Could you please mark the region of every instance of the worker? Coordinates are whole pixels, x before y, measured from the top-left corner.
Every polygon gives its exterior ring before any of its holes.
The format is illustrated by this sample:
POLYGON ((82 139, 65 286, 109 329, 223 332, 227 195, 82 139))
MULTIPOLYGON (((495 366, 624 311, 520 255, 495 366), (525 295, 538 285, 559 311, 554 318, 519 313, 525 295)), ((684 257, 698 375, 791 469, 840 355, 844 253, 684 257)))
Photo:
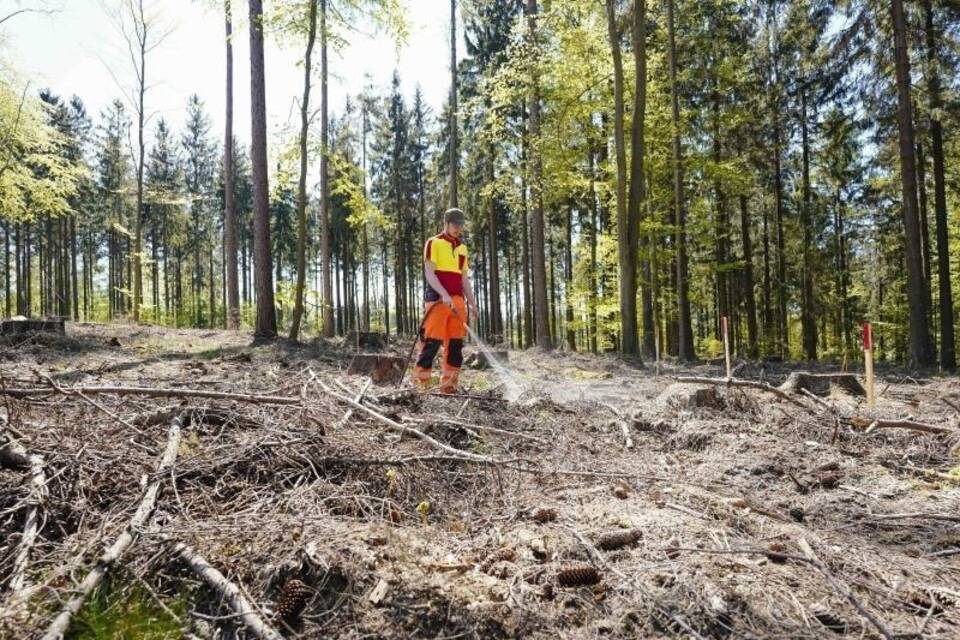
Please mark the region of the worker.
POLYGON ((469 264, 467 248, 462 239, 465 228, 465 215, 460 209, 452 208, 445 212, 443 219, 443 232, 427 240, 424 250, 425 298, 425 314, 420 336, 422 345, 414 373, 414 383, 424 391, 431 386, 433 363, 442 345, 444 354, 440 387, 441 393, 456 394, 458 389, 459 372, 463 362, 463 346, 467 331, 467 322, 477 316, 477 306, 468 273, 469 264))

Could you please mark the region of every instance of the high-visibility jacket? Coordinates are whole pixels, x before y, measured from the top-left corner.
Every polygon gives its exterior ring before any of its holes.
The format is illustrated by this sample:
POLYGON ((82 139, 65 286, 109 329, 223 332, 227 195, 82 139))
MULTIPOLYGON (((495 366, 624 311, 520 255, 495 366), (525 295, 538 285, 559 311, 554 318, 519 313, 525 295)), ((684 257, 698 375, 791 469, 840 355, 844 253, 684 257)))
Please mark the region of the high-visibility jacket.
MULTIPOLYGON (((466 245, 461 240, 442 233, 427 240, 424 251, 424 260, 432 262, 435 266, 435 272, 439 281, 451 296, 463 296, 463 275, 468 267, 468 254, 466 245)), ((427 282, 425 286, 425 299, 428 303, 441 300, 441 295, 427 282)))

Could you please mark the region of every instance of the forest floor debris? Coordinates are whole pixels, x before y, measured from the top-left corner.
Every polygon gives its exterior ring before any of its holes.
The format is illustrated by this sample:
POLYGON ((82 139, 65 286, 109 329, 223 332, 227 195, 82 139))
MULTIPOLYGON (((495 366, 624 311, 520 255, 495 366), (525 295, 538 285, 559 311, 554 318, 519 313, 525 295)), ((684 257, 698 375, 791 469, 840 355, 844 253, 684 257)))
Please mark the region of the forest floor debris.
MULTIPOLYGON (((452 398, 394 390, 346 373, 355 347, 338 342, 251 344, 243 333, 71 323, 65 335, 17 335, 0 343, 0 638, 40 638, 84 584, 114 540, 131 539, 107 577, 72 617, 69 638, 93 638, 106 617, 126 616, 143 637, 463 638, 773 638, 873 637, 956 638, 960 631, 960 461, 957 456, 960 380, 881 369, 877 406, 870 410, 848 377, 798 379, 795 373, 836 374, 836 368, 747 363, 729 383, 720 365, 639 367, 610 356, 510 351, 508 363, 526 391, 515 403, 501 400, 496 370, 465 371, 466 397, 452 398), (183 423, 176 451, 163 456, 173 420, 183 423), (142 524, 134 512, 146 494, 157 498, 142 524)), ((401 341, 385 348, 402 356, 410 345, 401 341)))

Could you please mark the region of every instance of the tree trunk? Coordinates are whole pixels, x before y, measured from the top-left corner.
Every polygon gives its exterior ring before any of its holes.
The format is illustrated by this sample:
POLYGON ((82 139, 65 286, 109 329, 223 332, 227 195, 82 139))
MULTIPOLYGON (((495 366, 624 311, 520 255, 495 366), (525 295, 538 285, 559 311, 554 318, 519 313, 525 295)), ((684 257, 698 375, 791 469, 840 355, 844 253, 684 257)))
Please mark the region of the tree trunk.
POLYGON ((806 86, 801 86, 801 93, 802 180, 803 199, 801 209, 801 224, 803 235, 802 303, 801 318, 804 351, 807 361, 815 361, 817 357, 817 344, 816 321, 814 305, 813 264, 814 235, 811 211, 812 201, 810 179, 810 150, 808 128, 806 86))
POLYGON ((907 270, 907 293, 910 318, 909 328, 910 338, 910 360, 912 364, 921 366, 933 364, 934 356, 927 323, 926 297, 924 293, 925 282, 923 276, 920 229, 916 182, 914 135, 912 116, 910 77, 910 67, 907 44, 905 20, 902 0, 891 0, 891 14, 894 30, 896 78, 898 94, 898 121, 902 192, 903 202, 902 207, 905 235, 905 254, 907 270))
MULTIPOLYGON (((640 210, 645 207, 646 191, 644 180, 647 67, 646 38, 646 0, 635 0, 633 9, 632 32, 635 79, 631 135, 631 172, 629 188, 627 222, 630 262, 634 266, 628 285, 633 291, 632 299, 636 300, 637 282, 637 271, 639 264, 639 227, 641 218, 647 215, 640 210)), ((651 280, 651 255, 643 260, 642 315, 643 351, 648 357, 654 353, 655 345, 652 291, 655 285, 651 280)), ((647 243, 653 245, 648 238, 647 243)))
POLYGON ((458 207, 458 156, 459 152, 458 135, 458 79, 456 33, 456 6, 457 0, 450 0, 450 14, 451 18, 450 33, 451 79, 450 102, 450 132, 451 138, 450 147, 449 170, 450 192, 450 206, 454 208, 458 207))
POLYGON ((678 93, 675 30, 675 0, 668 0, 668 47, 671 90, 671 118, 673 130, 672 140, 674 189, 674 211, 676 230, 676 269, 678 316, 678 356, 681 361, 692 361, 695 357, 688 289, 689 285, 686 229, 686 205, 684 191, 683 159, 680 132, 680 117, 678 93))
POLYGON ((616 193, 618 250, 620 273, 620 298, 621 328, 620 349, 623 354, 639 355, 636 298, 636 274, 635 251, 631 250, 631 227, 628 216, 626 190, 627 174, 625 140, 624 83, 621 47, 621 36, 617 20, 615 0, 606 0, 606 7, 608 29, 614 68, 614 91, 615 113, 614 117, 617 177, 616 182, 616 193))
POLYGON ((262 0, 249 0, 250 25, 251 89, 251 156, 254 214, 254 252, 255 256, 254 277, 257 302, 256 312, 255 335, 259 337, 276 337, 277 328, 272 276, 269 199, 267 159, 265 73, 262 0))
POLYGON ((227 328, 233 330, 240 329, 240 304, 237 257, 238 250, 237 217, 235 203, 234 151, 233 134, 233 51, 232 40, 233 36, 231 0, 225 0, 226 83, 225 136, 223 169, 224 173, 224 253, 227 303, 227 328))
POLYGON ((333 304, 332 261, 330 218, 330 198, 328 165, 329 127, 328 70, 327 0, 320 0, 321 77, 321 155, 320 164, 321 196, 320 210, 321 214, 321 250, 323 303, 322 312, 324 337, 331 338, 335 333, 333 304))
MULTIPOLYGON (((497 200, 495 194, 491 193, 490 197, 488 217, 489 239, 489 251, 490 305, 489 309, 490 321, 490 333, 499 335, 503 333, 503 325, 500 301, 500 282, 497 229, 497 200)), ((495 147, 491 143, 488 147, 488 163, 487 174, 488 184, 492 185, 495 179, 495 147)))
MULTIPOLYGON (((547 349, 553 348, 550 326, 550 310, 548 300, 545 247, 545 228, 544 224, 542 160, 540 148, 540 93, 538 72, 534 69, 531 81, 529 104, 529 141, 533 172, 531 183, 532 208, 531 213, 531 246, 535 303, 534 310, 538 346, 547 349)), ((535 52, 538 48, 537 38, 538 4, 537 0, 526 0, 527 17, 530 36, 535 52)))
POLYGON ((746 353, 749 358, 754 359, 758 357, 758 332, 756 306, 754 287, 753 253, 751 233, 751 226, 748 205, 748 199, 746 195, 740 195, 741 232, 743 245, 743 258, 744 262, 743 283, 745 310, 747 317, 747 346, 746 353))
POLYGON ((308 35, 304 63, 304 89, 300 107, 301 127, 299 142, 300 160, 300 171, 297 196, 297 222, 298 226, 297 249, 297 277, 295 293, 295 303, 289 337, 293 341, 298 341, 304 309, 304 291, 306 280, 307 218, 307 179, 308 163, 309 103, 311 88, 312 56, 316 37, 318 0, 309 0, 308 35))
POLYGON ((938 65, 937 42, 932 4, 931 0, 923 0, 926 30, 927 60, 930 73, 928 84, 931 119, 930 129, 934 174, 934 201, 938 263, 940 334, 940 365, 943 370, 952 371, 956 366, 953 300, 950 270, 949 233, 945 187, 945 173, 943 131, 940 112, 942 107, 941 84, 938 65))
POLYGON ((138 125, 138 151, 136 208, 134 226, 133 287, 133 322, 140 322, 140 308, 142 304, 142 267, 143 235, 142 231, 143 211, 143 199, 145 152, 144 130, 145 126, 145 106, 144 102, 146 89, 145 65, 148 25, 144 15, 143 0, 139 0, 138 7, 139 18, 134 18, 135 25, 139 21, 137 32, 139 40, 138 101, 137 105, 138 125))

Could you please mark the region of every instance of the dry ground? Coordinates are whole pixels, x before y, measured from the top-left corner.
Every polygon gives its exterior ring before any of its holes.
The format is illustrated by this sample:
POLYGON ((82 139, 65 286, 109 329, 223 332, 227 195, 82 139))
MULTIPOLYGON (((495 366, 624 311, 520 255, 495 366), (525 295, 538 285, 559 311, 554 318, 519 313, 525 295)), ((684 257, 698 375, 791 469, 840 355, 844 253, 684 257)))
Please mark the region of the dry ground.
MULTIPOLYGON (((130 637, 252 637, 238 616, 174 554, 174 542, 185 542, 246 592, 260 618, 290 638, 704 638, 960 638, 960 465, 956 432, 935 434, 892 428, 865 433, 857 418, 905 418, 955 430, 960 419, 958 379, 883 371, 877 411, 837 388, 824 398, 746 388, 676 383, 676 376, 721 376, 719 366, 638 368, 613 358, 572 354, 512 353, 510 366, 525 391, 516 403, 501 401, 502 385, 493 371, 464 373, 471 400, 391 393, 389 388, 369 387, 363 403, 388 421, 352 408, 331 394, 357 396, 366 380, 344 375, 351 350, 339 344, 251 345, 247 335, 226 332, 70 324, 67 338, 19 338, 0 345, 2 389, 44 388, 44 394, 0 398, 1 429, 44 462, 44 491, 32 487, 29 469, 0 468, 0 638, 39 638, 103 552, 126 528, 149 483, 160 484, 156 509, 93 599, 73 620, 72 635, 97 638, 97 624, 134 594, 167 625, 146 621, 130 637), (294 398, 289 404, 262 400, 75 393, 78 387, 127 386, 215 391, 294 398), (9 588, 30 513, 39 514, 39 535, 25 560, 28 603, 17 607, 9 588), (308 585, 306 609, 286 622, 276 613, 283 588, 293 578, 308 585), (155 474, 173 416, 182 418, 183 432, 175 463, 162 477, 155 474)), ((745 364, 736 377, 780 384, 791 368, 745 364)))

